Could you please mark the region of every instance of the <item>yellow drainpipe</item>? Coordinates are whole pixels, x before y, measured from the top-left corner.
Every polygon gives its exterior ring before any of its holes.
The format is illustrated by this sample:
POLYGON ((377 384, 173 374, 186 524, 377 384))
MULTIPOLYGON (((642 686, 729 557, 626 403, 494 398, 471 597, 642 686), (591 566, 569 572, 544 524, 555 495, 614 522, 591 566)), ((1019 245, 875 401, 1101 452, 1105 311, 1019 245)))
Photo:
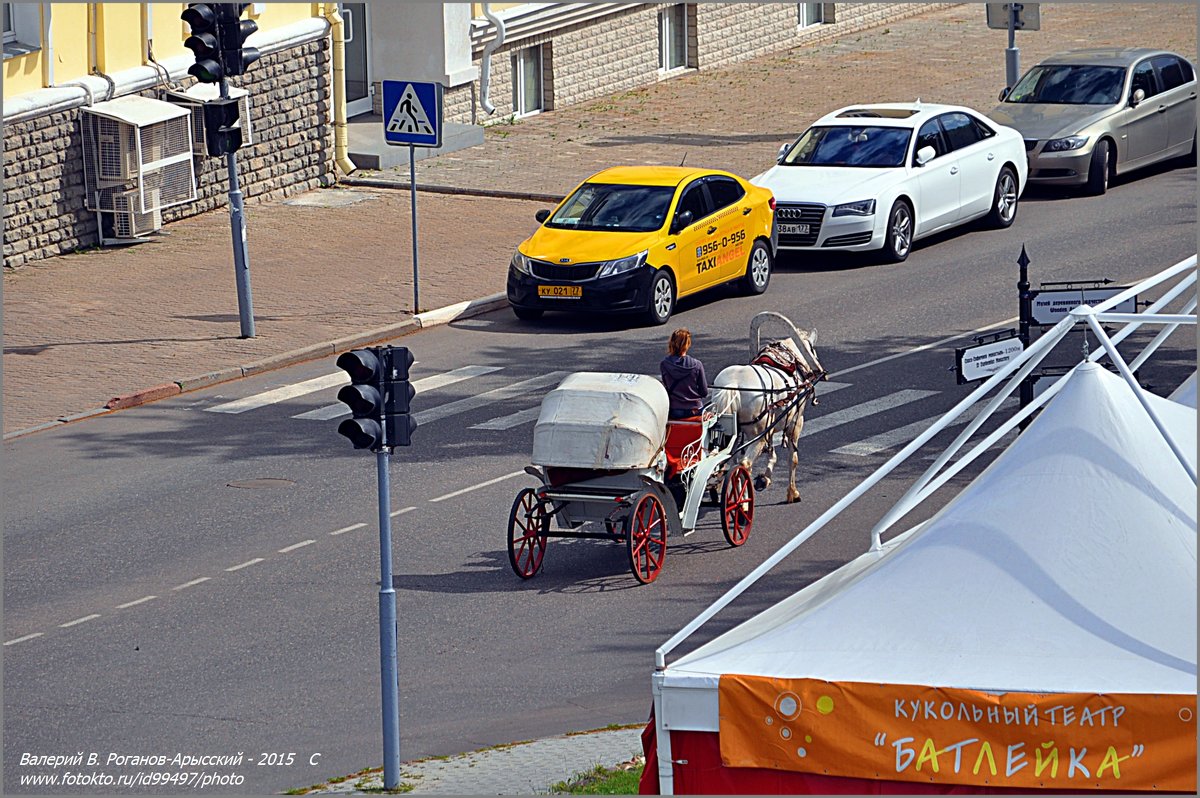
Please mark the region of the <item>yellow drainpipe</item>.
POLYGON ((344 53, 345 49, 343 21, 338 10, 338 3, 324 3, 324 16, 331 24, 333 51, 333 96, 335 139, 335 160, 338 167, 344 174, 351 174, 357 168, 348 155, 348 134, 344 78, 344 53))

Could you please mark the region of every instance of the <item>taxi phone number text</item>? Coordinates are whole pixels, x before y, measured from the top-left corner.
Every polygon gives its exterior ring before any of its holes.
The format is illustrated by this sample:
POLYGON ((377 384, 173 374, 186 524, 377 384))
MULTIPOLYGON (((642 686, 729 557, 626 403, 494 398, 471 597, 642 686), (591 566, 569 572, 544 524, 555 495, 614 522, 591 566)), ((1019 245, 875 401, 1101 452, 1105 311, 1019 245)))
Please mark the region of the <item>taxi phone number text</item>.
POLYGON ((735 245, 745 240, 746 232, 743 230, 739 230, 726 237, 703 244, 696 249, 696 257, 701 257, 731 244, 735 245))

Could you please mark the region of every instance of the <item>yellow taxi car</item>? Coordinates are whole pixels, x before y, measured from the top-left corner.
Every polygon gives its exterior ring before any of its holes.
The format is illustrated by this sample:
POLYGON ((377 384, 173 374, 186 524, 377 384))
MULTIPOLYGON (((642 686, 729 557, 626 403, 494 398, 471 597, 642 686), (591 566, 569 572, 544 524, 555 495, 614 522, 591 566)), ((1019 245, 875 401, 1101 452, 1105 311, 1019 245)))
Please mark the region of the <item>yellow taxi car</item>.
POLYGON ((677 299, 722 284, 738 281, 746 293, 761 294, 768 287, 775 253, 774 200, 772 193, 728 172, 687 167, 623 166, 602 170, 579 185, 555 210, 538 210, 539 230, 519 245, 508 271, 507 298, 517 318, 536 319, 547 310, 641 313, 650 324, 663 325, 673 313, 677 299))

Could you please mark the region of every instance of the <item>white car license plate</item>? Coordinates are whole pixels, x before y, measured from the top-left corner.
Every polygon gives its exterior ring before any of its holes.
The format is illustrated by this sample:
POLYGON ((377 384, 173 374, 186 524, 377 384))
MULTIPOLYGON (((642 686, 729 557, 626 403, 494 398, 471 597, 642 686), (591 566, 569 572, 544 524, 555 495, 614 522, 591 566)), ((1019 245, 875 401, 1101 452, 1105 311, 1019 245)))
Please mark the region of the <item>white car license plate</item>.
POLYGON ((810 231, 810 224, 779 224, 779 232, 783 234, 807 235, 810 231))

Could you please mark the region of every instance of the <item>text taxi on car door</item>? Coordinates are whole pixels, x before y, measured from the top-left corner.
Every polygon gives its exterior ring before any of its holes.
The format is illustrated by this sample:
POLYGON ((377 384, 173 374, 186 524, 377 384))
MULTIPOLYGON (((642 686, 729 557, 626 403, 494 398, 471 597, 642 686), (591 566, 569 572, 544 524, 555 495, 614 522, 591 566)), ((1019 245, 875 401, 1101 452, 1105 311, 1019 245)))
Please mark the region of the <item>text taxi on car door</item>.
POLYGON ((543 225, 518 247, 509 268, 506 297, 518 319, 536 319, 548 310, 642 313, 650 324, 663 324, 671 317, 677 298, 737 280, 747 293, 761 294, 769 283, 774 253, 774 200, 770 190, 754 186, 730 172, 686 167, 625 166, 606 169, 583 181, 554 211, 538 210, 537 219, 543 225))

